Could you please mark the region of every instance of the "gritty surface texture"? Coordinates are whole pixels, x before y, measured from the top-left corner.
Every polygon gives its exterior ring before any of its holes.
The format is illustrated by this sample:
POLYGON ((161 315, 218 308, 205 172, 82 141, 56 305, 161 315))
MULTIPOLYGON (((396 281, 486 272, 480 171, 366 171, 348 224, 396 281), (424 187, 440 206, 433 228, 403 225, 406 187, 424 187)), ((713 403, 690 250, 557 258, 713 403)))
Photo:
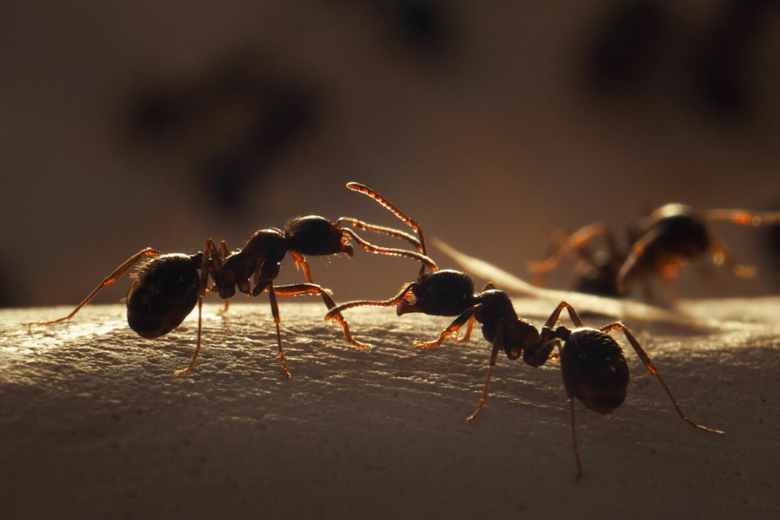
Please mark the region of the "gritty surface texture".
MULTIPOLYGON (((196 313, 166 337, 153 341, 140 340, 126 325, 123 306, 88 306, 69 323, 27 331, 25 322, 60 317, 71 309, 0 310, 0 500, 3 518, 369 518, 635 518, 768 518, 780 516, 780 361, 780 299, 706 301, 684 306, 690 314, 712 318, 717 326, 704 329, 642 321, 627 321, 676 395, 685 413, 700 424, 727 431, 723 438, 694 430, 679 419, 657 380, 643 368, 634 352, 625 351, 633 374, 625 404, 606 418, 577 405, 578 430, 584 477, 576 482, 567 401, 556 361, 540 369, 500 357, 486 407, 474 425, 463 422, 477 404, 488 364, 488 345, 478 332, 466 345, 447 342, 441 349, 425 350, 411 345, 416 339, 432 339, 450 320, 415 315, 398 318, 390 308, 347 311, 355 336, 376 346, 370 352, 346 344, 338 327, 324 321, 321 303, 282 303, 283 340, 293 379, 284 378, 276 353, 274 328, 267 303, 232 306, 224 317, 215 303, 204 306, 204 349, 191 375, 174 378, 173 371, 187 366, 195 345, 196 313)), ((516 299, 517 311, 540 326, 555 306, 543 300, 516 299)), ((584 312, 585 324, 602 325, 609 319, 584 312)))

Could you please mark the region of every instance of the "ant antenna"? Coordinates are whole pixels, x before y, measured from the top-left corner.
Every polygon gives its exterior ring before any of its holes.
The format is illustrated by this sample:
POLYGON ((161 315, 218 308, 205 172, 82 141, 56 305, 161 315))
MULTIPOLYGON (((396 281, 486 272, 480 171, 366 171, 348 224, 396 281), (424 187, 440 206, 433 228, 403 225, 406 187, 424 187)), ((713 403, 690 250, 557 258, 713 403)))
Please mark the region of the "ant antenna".
MULTIPOLYGON (((413 229, 418 235, 422 254, 427 256, 427 252, 421 227, 414 220, 407 216, 399 210, 391 203, 375 191, 363 184, 355 182, 348 182, 346 185, 347 188, 365 195, 373 199, 390 211, 397 217, 413 229)), ((421 268, 420 275, 422 275, 425 269, 424 264, 421 268)), ((432 268, 429 264, 433 273, 436 269, 435 264, 432 268)))

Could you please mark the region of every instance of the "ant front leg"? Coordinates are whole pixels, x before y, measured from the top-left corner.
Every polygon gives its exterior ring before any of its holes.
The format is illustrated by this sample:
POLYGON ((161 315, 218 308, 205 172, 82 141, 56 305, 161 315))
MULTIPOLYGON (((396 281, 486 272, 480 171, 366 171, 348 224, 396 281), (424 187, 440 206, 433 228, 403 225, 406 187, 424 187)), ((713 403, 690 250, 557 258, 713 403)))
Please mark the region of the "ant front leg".
POLYGON ((50 321, 44 322, 33 322, 28 324, 28 333, 32 326, 45 326, 69 320, 83 307, 92 299, 94 298, 101 289, 113 283, 118 279, 134 265, 143 258, 148 256, 153 257, 161 256, 160 252, 152 248, 145 248, 132 256, 123 263, 101 282, 73 311, 65 317, 50 321))
POLYGON ((304 294, 319 294, 330 311, 328 315, 331 320, 337 321, 341 324, 346 340, 350 343, 361 348, 371 348, 370 345, 364 344, 354 340, 350 333, 349 326, 342 314, 338 311, 334 311, 336 305, 327 290, 316 284, 293 284, 289 285, 275 286, 276 293, 281 296, 294 296, 304 294))
POLYGON ((557 242, 557 250, 543 260, 538 262, 532 262, 528 264, 528 269, 534 276, 534 285, 542 285, 547 275, 568 255, 573 251, 580 251, 590 242, 594 239, 600 236, 605 236, 610 247, 614 244, 614 240, 611 235, 611 230, 605 225, 601 223, 585 226, 567 238, 560 240, 554 238, 554 242, 557 242))
POLYGON ((453 335, 457 341, 457 332, 462 326, 468 322, 469 324, 468 330, 463 341, 468 341, 468 336, 470 335, 471 325, 475 318, 475 314, 482 306, 481 304, 477 304, 468 309, 459 316, 446 328, 441 333, 437 340, 430 342, 414 342, 415 346, 426 348, 435 348, 440 346, 448 335, 453 335))
POLYGON ((299 268, 303 269, 306 279, 309 284, 313 284, 313 280, 310 273, 310 269, 303 255, 302 255, 295 251, 291 250, 290 253, 293 258, 295 263, 296 269, 299 268))
POLYGON ((465 334, 461 337, 459 337, 454 333, 453 342, 458 343, 467 343, 470 341, 470 337, 474 324, 476 320, 476 316, 472 315, 468 322, 465 334))
MULTIPOLYGON (((458 338, 456 334, 452 340, 456 343, 466 343, 470 340, 470 336, 473 328, 473 326, 476 320, 476 316, 474 315, 469 319, 467 327, 466 332, 463 337, 458 338)), ((492 282, 488 282, 483 288, 481 292, 483 293, 490 290, 494 290, 495 286, 492 282)))
MULTIPOLYGON (((325 320, 334 320, 339 321, 345 328, 346 322, 341 314, 341 312, 347 309, 363 306, 368 306, 389 307, 394 306, 403 301, 412 288, 414 284, 410 283, 403 287, 401 291, 391 299, 380 301, 360 300, 349 302, 334 307, 325 315, 325 320)), ((370 345, 361 344, 357 342, 353 343, 362 347, 370 347, 370 345)), ((353 342, 351 336, 348 336, 348 341, 353 342)))
POLYGON ((620 322, 616 322, 605 326, 600 329, 601 332, 607 333, 614 330, 622 330, 644 365, 650 372, 656 376, 665 390, 678 414, 683 420, 695 428, 706 432, 720 435, 724 435, 723 431, 711 429, 700 425, 694 422, 685 416, 672 392, 654 365, 649 357, 641 347, 628 328, 620 322))
POLYGON ((496 363, 498 354, 503 347, 504 328, 503 321, 499 321, 496 326, 495 337, 491 354, 488 372, 480 401, 477 408, 470 416, 466 418, 466 422, 470 423, 474 421, 482 410, 488 396, 489 386, 494 368, 496 363))

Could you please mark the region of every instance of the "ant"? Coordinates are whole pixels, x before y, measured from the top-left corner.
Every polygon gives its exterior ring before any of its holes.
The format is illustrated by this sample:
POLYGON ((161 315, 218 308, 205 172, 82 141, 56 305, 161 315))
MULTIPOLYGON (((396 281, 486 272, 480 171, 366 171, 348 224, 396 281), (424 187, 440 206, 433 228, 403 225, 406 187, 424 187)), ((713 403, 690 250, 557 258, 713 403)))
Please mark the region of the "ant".
POLYGON ((450 334, 456 342, 468 342, 474 321, 481 323, 483 336, 492 346, 488 372, 480 401, 476 409, 465 421, 471 423, 479 415, 487 399, 490 381, 499 352, 503 349, 510 360, 522 357, 524 362, 533 367, 541 367, 549 359, 559 359, 566 393, 569 398, 573 448, 577 469, 577 480, 583 476, 577 441, 575 423, 575 398, 593 411, 606 415, 617 409, 625 400, 629 378, 629 371, 620 345, 607 333, 621 329, 647 369, 658 378, 679 416, 694 428, 719 435, 724 433, 699 425, 685 416, 672 392, 646 353, 626 326, 617 321, 597 329, 584 326, 575 309, 563 300, 539 331, 530 322, 518 317, 508 295, 489 284, 479 293, 475 293, 472 279, 464 273, 452 270, 439 270, 421 276, 418 280, 407 285, 393 298, 383 301, 357 301, 342 304, 330 310, 325 319, 334 319, 345 309, 361 306, 396 306, 397 315, 415 312, 436 316, 458 316, 433 342, 415 342, 416 346, 427 348, 439 347, 450 334), (576 328, 561 326, 554 328, 564 307, 568 312, 576 328), (457 337, 458 330, 467 323, 467 331, 461 339, 457 337))
POLYGON ((489 283, 477 294, 471 277, 462 272, 451 270, 433 270, 429 273, 421 272, 417 280, 405 285, 398 294, 388 300, 378 301, 361 300, 345 303, 331 309, 324 319, 337 319, 345 309, 363 306, 395 307, 398 315, 416 312, 434 316, 456 316, 455 320, 443 330, 434 342, 415 342, 416 346, 427 348, 439 347, 450 334, 456 342, 468 342, 475 320, 482 324, 482 335, 492 346, 488 373, 478 408, 465 420, 470 424, 479 415, 487 399, 490 381, 500 350, 504 350, 508 358, 514 360, 522 357, 524 362, 533 367, 541 367, 549 359, 560 359, 565 390, 569 399, 573 447, 577 470, 577 480, 583 476, 577 443, 575 423, 575 397, 596 413, 609 414, 622 404, 626 396, 629 379, 628 367, 619 344, 608 333, 614 330, 622 330, 647 369, 656 376, 668 395, 676 411, 685 422, 702 431, 723 435, 723 432, 699 425, 685 416, 670 389, 648 356, 625 325, 615 322, 597 329, 585 327, 575 309, 565 301, 560 303, 540 331, 526 320, 519 318, 508 295, 489 283), (576 328, 560 327, 554 328, 564 307, 568 312, 576 328), (467 328, 463 337, 458 339, 458 332, 466 324, 467 328))
MULTIPOLYGON (((163 254, 152 248, 146 248, 131 256, 99 284, 69 315, 52 321, 30 323, 28 327, 50 325, 69 320, 103 288, 113 283, 138 262, 151 257, 137 272, 126 296, 128 325, 141 337, 151 339, 163 336, 181 324, 198 303, 198 326, 196 350, 188 366, 173 373, 177 376, 188 373, 194 365, 201 348, 203 298, 206 292, 215 292, 224 300, 233 297, 237 290, 247 295, 256 296, 268 291, 275 326, 280 359, 285 376, 291 377, 283 352, 277 296, 320 294, 329 310, 336 306, 329 291, 313 283, 305 256, 318 256, 342 254, 353 257, 354 250, 348 239, 353 240, 365 250, 373 253, 409 257, 435 267, 433 261, 420 252, 376 246, 364 240, 347 226, 384 234, 409 241, 420 250, 424 249, 416 237, 399 230, 370 224, 344 216, 335 222, 314 215, 292 218, 283 229, 275 228, 260 229, 251 236, 242 249, 230 253, 224 240, 217 246, 213 240, 207 240, 204 251, 191 255, 181 254, 163 254), (288 252, 303 270, 308 283, 274 285, 282 261, 288 252), (209 277, 215 283, 209 287, 209 277)), ((333 318, 342 325, 346 340, 357 346, 364 346, 352 339, 346 320, 339 314, 333 318)), ((369 189, 357 183, 349 183, 350 190, 369 189)), ((377 195, 373 198, 382 204, 390 204, 377 195)))
MULTIPOLYGON (((641 279, 646 298, 653 299, 648 276, 655 274, 667 279, 674 278, 687 263, 697 260, 709 251, 716 266, 724 263, 729 271, 738 278, 750 278, 756 275, 756 267, 739 265, 728 247, 709 232, 707 224, 716 221, 726 221, 738 224, 755 226, 780 223, 780 212, 752 212, 734 209, 716 209, 698 213, 687 205, 672 203, 659 208, 633 226, 628 233, 629 248, 624 252, 618 246, 609 227, 600 223, 588 225, 566 238, 554 239, 558 248, 544 260, 530 263, 528 267, 533 274, 535 284, 542 285, 546 277, 570 252, 577 251, 583 259, 579 268, 581 275, 577 283, 577 290, 600 295, 618 297, 625 293, 627 285, 637 279, 641 279), (587 247, 591 241, 602 236, 607 248, 595 256, 587 247)), ((723 289, 715 274, 711 272, 706 264, 699 262, 699 271, 714 292, 722 293, 723 289)))

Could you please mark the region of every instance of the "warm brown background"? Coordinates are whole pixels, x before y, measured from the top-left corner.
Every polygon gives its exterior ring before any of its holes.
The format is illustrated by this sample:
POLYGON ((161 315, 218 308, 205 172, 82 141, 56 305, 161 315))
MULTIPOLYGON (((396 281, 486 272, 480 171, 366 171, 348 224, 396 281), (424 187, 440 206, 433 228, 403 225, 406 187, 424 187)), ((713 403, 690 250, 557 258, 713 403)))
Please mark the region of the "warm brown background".
MULTIPOLYGON (((120 262, 146 245, 166 251, 196 252, 210 236, 238 248, 255 228, 281 224, 292 215, 316 213, 332 218, 346 214, 390 224, 397 222, 369 201, 342 188, 349 179, 369 184, 419 220, 432 235, 521 275, 525 262, 543 256, 551 233, 602 219, 621 229, 645 210, 668 201, 684 201, 698 208, 731 207, 766 209, 780 205, 777 138, 780 134, 780 20, 776 1, 665 2, 635 1, 482 2, 409 0, 273 2, 135 2, 125 5, 93 1, 63 4, 35 0, 0 4, 0 172, 6 253, 0 260, 0 304, 9 306, 75 303, 120 262)), ((416 271, 401 260, 359 257, 350 262, 342 258, 312 262, 316 280, 335 291, 336 300, 387 296, 416 271)), ((777 294, 780 278, 766 232, 722 224, 716 228, 742 259, 763 269, 758 281, 728 283, 732 295, 777 294)), ((691 274, 684 295, 706 294, 702 282, 691 274)), ((118 301, 128 284, 124 282, 100 301, 118 301)), ((563 274, 552 283, 568 285, 563 274)))

